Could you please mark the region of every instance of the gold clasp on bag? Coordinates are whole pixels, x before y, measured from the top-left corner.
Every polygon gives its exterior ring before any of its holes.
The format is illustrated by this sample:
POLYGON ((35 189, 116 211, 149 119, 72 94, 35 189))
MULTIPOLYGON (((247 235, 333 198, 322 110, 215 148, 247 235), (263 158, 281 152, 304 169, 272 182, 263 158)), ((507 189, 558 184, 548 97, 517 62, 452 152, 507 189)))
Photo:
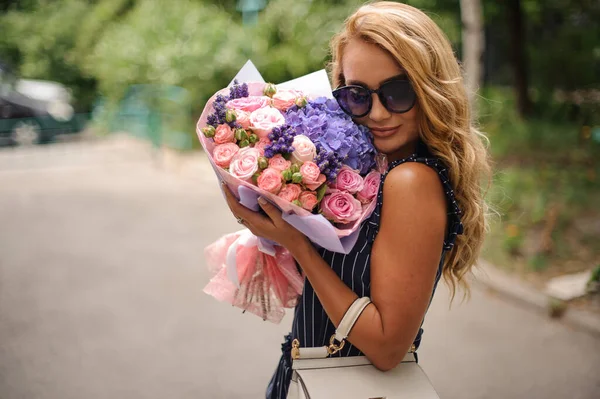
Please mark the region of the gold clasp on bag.
POLYGON ((328 354, 331 355, 336 353, 341 350, 344 346, 345 344, 345 340, 341 341, 339 346, 335 344, 335 334, 331 336, 330 340, 330 344, 327 348, 328 354))
POLYGON ((291 356, 293 360, 299 359, 300 357, 300 349, 299 351, 300 344, 298 339, 294 339, 292 342, 291 356))

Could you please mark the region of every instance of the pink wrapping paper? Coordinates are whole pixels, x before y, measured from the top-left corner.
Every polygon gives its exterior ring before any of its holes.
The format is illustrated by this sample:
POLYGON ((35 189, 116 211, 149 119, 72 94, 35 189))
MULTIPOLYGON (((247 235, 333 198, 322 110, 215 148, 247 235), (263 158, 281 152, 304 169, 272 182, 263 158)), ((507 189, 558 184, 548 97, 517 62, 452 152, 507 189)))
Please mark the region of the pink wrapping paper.
POLYGON ((275 256, 271 256, 260 251, 257 246, 248 246, 239 245, 236 250, 237 273, 240 284, 239 289, 227 276, 226 256, 229 248, 244 232, 236 232, 222 237, 204 250, 209 270, 213 275, 210 281, 203 291, 220 301, 226 302, 274 323, 279 323, 285 314, 284 308, 291 308, 295 306, 298 297, 302 292, 304 277, 299 274, 295 261, 285 248, 277 246, 275 256))

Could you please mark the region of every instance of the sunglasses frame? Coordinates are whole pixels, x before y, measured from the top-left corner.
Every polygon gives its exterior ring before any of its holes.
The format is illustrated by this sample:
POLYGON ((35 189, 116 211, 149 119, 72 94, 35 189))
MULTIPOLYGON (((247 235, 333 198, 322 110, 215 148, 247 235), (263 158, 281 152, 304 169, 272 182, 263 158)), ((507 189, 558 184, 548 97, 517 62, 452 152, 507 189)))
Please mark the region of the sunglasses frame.
POLYGON ((366 116, 371 112, 373 105, 373 100, 372 95, 376 93, 382 105, 390 112, 400 114, 410 111, 416 103, 417 97, 411 83, 408 79, 396 79, 383 83, 379 88, 374 90, 364 86, 358 85, 347 85, 336 88, 332 93, 334 97, 344 112, 354 118, 360 118, 366 116), (411 105, 406 110, 400 111, 396 111, 389 108, 386 100, 382 93, 382 88, 387 85, 396 82, 407 82, 410 90, 414 95, 411 105), (359 88, 368 92, 369 94, 368 98, 369 104, 367 111, 362 114, 354 114, 346 110, 340 103, 336 94, 337 93, 344 89, 348 89, 351 88, 359 88))

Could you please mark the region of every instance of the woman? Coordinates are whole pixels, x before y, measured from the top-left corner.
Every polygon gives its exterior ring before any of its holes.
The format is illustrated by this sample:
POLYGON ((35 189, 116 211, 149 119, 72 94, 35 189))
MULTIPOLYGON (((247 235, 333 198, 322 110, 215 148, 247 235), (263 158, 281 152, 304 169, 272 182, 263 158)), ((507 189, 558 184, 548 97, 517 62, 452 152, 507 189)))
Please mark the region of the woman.
POLYGON ((483 137, 471 124, 468 100, 460 69, 447 38, 430 18, 416 8, 393 2, 379 2, 363 6, 347 19, 342 31, 332 40, 332 78, 337 89, 334 94, 341 107, 359 123, 371 128, 376 149, 388 157, 388 171, 382 177, 376 210, 361 227, 359 238, 352 252, 346 255, 315 248, 306 237, 282 220, 280 211, 263 201, 261 205, 267 217, 241 206, 226 188, 226 193, 231 210, 255 235, 271 239, 286 247, 295 258, 307 277, 303 293, 296 309, 291 333, 282 346, 284 352, 267 390, 267 398, 286 398, 291 376, 290 341, 297 338, 302 347, 328 346, 330 337, 346 311, 357 297, 369 296, 372 301, 359 318, 348 339, 349 343, 336 356, 366 356, 379 370, 389 370, 398 365, 408 351, 418 349, 423 331, 421 325, 442 274, 454 294, 477 259, 484 235, 486 207, 480 185, 489 168, 483 137))

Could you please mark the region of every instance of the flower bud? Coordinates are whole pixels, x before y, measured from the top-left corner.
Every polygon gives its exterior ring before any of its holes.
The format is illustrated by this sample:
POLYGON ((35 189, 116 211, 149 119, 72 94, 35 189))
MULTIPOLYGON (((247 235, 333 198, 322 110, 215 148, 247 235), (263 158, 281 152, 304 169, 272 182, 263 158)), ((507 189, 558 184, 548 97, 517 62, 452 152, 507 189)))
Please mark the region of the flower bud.
POLYGON ((226 112, 225 118, 228 123, 234 122, 236 120, 237 116, 234 110, 232 109, 227 109, 226 112))
POLYGON ((298 172, 299 173, 293 173, 292 176, 292 182, 297 184, 301 183, 303 178, 302 174, 298 172))
POLYGON ((250 144, 248 140, 246 139, 238 143, 239 147, 242 148, 248 147, 250 144))
POLYGON ((253 144, 259 141, 259 139, 257 135, 253 133, 249 135, 248 139, 251 144, 253 144))
POLYGON ((209 125, 202 129, 203 134, 208 138, 212 138, 215 136, 215 132, 216 130, 213 126, 209 125))
POLYGON ((297 164, 293 164, 290 169, 291 169, 292 173, 295 174, 293 173, 298 173, 300 172, 300 168, 297 164))
POLYGON ((308 102, 306 98, 304 97, 298 97, 295 102, 296 105, 300 108, 302 108, 308 104, 308 102))
POLYGON ((235 130, 235 138, 238 142, 241 141, 248 139, 248 136, 245 130, 241 128, 239 128, 235 130))
POLYGON ((261 170, 268 168, 269 164, 267 158, 263 157, 259 157, 258 160, 258 165, 261 170))
POLYGON ((252 180, 255 185, 258 185, 258 176, 259 178, 261 174, 262 173, 258 172, 256 173, 252 176, 252 180))
POLYGON ((298 200, 294 200, 293 202, 292 200, 292 204, 293 204, 297 206, 302 207, 302 203, 298 200))
POLYGON ((282 172, 282 176, 285 181, 288 181, 292 179, 293 174, 291 170, 289 169, 287 169, 282 172))
POLYGON ((263 93, 265 96, 272 97, 277 91, 277 89, 275 85, 270 83, 266 85, 263 91, 263 93))

